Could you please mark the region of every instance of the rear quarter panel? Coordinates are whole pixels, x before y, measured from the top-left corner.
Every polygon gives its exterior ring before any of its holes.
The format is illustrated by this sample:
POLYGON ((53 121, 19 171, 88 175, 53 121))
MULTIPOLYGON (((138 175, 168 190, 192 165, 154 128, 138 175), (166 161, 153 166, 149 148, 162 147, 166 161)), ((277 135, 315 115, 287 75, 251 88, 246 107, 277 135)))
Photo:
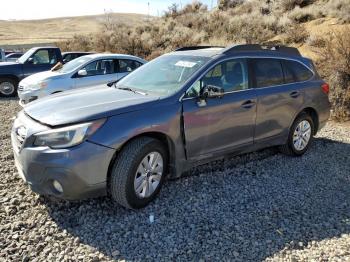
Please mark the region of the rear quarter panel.
POLYGON ((304 109, 305 108, 313 108, 317 112, 318 120, 318 129, 322 128, 326 123, 330 116, 330 113, 331 105, 329 101, 328 95, 323 92, 321 87, 325 82, 321 79, 315 79, 317 80, 310 81, 310 85, 305 89, 304 99, 305 101, 303 105, 303 108, 300 109, 300 111, 304 109))

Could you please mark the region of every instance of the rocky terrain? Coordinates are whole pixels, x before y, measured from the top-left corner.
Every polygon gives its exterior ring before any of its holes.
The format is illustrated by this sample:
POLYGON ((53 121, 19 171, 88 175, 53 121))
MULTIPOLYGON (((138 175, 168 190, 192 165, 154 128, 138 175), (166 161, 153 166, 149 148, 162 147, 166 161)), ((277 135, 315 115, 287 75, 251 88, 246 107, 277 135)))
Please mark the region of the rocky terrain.
POLYGON ((350 261, 350 125, 331 122, 318 134, 310 151, 301 158, 287 157, 272 149, 212 163, 193 170, 189 176, 165 183, 159 198, 148 207, 138 211, 127 210, 114 204, 108 198, 72 202, 40 197, 29 190, 19 177, 14 166, 10 140, 11 118, 20 110, 16 99, 0 99, 0 261, 69 261, 160 260, 193 260, 198 261, 221 260, 252 261, 350 261), (154 216, 154 222, 150 223, 150 216, 154 216))

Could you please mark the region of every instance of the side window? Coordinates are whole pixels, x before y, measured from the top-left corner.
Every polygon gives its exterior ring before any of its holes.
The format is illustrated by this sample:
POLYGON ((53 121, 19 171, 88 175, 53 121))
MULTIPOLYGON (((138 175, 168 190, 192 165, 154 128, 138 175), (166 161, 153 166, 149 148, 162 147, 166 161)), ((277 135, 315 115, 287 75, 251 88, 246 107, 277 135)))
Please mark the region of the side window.
POLYGON ((87 72, 87 76, 102 75, 110 74, 113 73, 114 69, 114 65, 113 60, 109 60, 107 59, 105 60, 98 60, 93 62, 89 64, 82 69, 85 69, 87 72))
POLYGON ((128 73, 136 69, 137 67, 135 63, 136 62, 132 60, 120 59, 119 62, 119 73, 128 73))
POLYGON ((34 53, 32 57, 33 59, 33 64, 50 64, 50 60, 49 51, 47 50, 38 50, 35 54, 34 53))
POLYGON ((245 59, 233 59, 221 63, 217 65, 212 69, 201 79, 195 82, 187 94, 187 97, 195 97, 199 95, 201 89, 205 86, 211 85, 223 88, 226 92, 230 92, 243 90, 248 89, 248 75, 247 64, 245 59))
POLYGON ((133 61, 134 63, 134 69, 136 69, 141 66, 143 65, 143 64, 137 61, 133 61))
POLYGON ((284 84, 284 79, 281 62, 279 59, 267 59, 263 58, 261 59, 253 59, 253 64, 255 80, 255 85, 257 88, 266 87, 284 84))
POLYGON ((285 75, 285 79, 286 83, 300 82, 305 81, 309 79, 313 76, 313 73, 307 68, 298 62, 294 61, 286 60, 284 61, 283 62, 285 75))

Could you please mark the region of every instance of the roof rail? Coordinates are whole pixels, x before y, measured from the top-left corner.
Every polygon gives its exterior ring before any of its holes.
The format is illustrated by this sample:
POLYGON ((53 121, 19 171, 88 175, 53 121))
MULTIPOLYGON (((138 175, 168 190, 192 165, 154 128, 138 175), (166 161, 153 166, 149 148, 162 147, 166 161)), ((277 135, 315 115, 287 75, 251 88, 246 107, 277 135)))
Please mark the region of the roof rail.
POLYGON ((175 50, 176 51, 181 51, 196 50, 211 48, 223 48, 223 46, 188 46, 186 47, 182 47, 175 50))
POLYGON ((225 48, 222 52, 224 54, 228 54, 232 52, 254 51, 262 51, 266 50, 273 51, 278 51, 278 52, 296 56, 301 56, 301 55, 297 48, 284 46, 280 45, 272 46, 274 45, 268 45, 250 44, 246 44, 244 45, 236 45, 225 48))

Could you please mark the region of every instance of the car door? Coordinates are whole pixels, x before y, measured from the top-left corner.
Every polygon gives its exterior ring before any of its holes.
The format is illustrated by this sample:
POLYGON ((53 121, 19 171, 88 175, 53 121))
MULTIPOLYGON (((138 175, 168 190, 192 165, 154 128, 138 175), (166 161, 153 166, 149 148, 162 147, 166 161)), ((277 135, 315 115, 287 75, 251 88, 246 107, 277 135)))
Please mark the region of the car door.
POLYGON ((75 83, 75 88, 91 87, 91 86, 107 84, 108 83, 115 80, 116 76, 115 69, 115 63, 113 59, 100 59, 92 62, 80 69, 86 71, 86 75, 79 75, 78 72, 74 75, 75 83))
POLYGON ((118 62, 119 67, 118 70, 118 79, 120 79, 122 78, 142 65, 140 62, 134 60, 128 59, 119 59, 118 62))
POLYGON ((303 103, 303 89, 300 85, 285 80, 283 69, 283 59, 267 58, 258 58, 252 60, 251 63, 254 73, 254 86, 257 91, 257 114, 255 135, 255 139, 257 141, 287 134, 290 125, 303 103))
POLYGON ((57 62, 57 57, 55 51, 50 49, 39 49, 24 63, 23 68, 23 76, 26 77, 35 73, 46 71, 50 70, 57 62))
POLYGON ((206 155, 218 153, 245 145, 251 145, 253 141, 254 130, 256 114, 256 94, 255 90, 250 88, 248 73, 247 63, 245 59, 232 59, 220 63, 215 66, 191 87, 185 96, 182 101, 183 107, 183 116, 187 155, 191 159, 201 158, 206 155), (224 88, 225 93, 222 98, 209 98, 204 101, 199 99, 199 94, 204 87, 209 85, 224 88))

